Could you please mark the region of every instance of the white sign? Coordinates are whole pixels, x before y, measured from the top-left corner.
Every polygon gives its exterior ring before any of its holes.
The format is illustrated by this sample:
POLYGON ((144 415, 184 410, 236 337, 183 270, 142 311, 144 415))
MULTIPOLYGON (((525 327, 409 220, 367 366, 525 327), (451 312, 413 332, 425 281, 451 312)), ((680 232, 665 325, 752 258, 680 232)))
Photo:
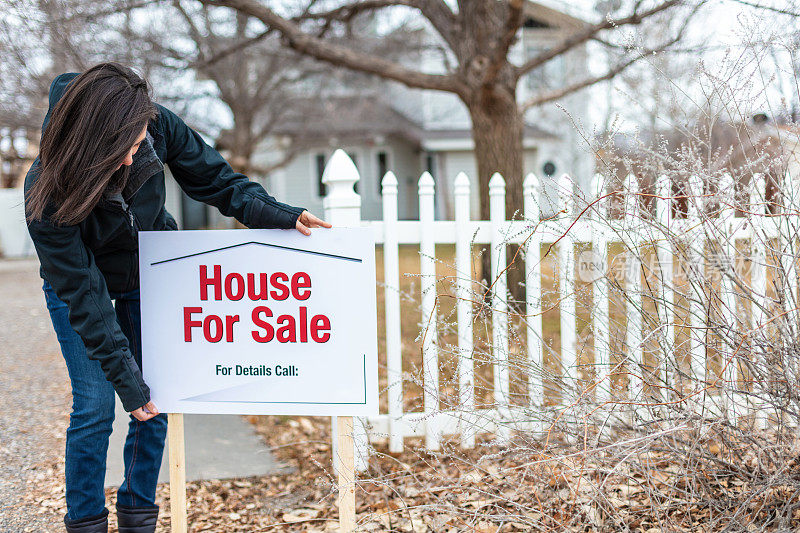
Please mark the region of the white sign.
POLYGON ((378 414, 376 297, 375 286, 374 241, 370 228, 313 229, 311 237, 294 230, 157 231, 139 233, 141 306, 144 380, 151 389, 151 399, 162 413, 288 414, 358 416, 378 414))

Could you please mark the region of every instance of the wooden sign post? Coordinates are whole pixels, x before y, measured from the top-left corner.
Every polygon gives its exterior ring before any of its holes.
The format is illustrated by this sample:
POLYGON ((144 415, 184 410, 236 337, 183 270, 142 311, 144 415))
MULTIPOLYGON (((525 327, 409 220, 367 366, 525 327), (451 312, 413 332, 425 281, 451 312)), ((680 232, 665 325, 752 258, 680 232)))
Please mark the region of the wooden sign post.
POLYGON ((183 413, 169 413, 168 418, 168 437, 170 480, 170 497, 171 529, 172 533, 187 533, 187 516, 185 479, 186 481, 183 413))
POLYGON ((337 420, 337 453, 333 460, 337 462, 338 486, 339 531, 350 533, 355 529, 355 480, 354 457, 353 426, 353 417, 341 416, 337 420))
MULTIPOLYGON (((171 530, 174 533, 187 533, 186 478, 183 413, 170 413, 168 425, 171 530)), ((355 482, 353 430, 353 417, 338 417, 337 454, 333 459, 337 464, 339 494, 337 503, 339 510, 339 532, 352 532, 355 528, 355 482)))

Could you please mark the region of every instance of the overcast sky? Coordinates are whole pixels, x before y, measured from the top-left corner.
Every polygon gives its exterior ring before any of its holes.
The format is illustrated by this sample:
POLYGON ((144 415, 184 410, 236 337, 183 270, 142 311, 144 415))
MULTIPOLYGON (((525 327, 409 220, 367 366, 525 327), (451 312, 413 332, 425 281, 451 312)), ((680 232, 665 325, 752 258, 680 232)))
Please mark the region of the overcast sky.
MULTIPOLYGON (((740 118, 749 116, 756 112, 765 112, 773 117, 783 107, 798 105, 796 86, 788 53, 760 51, 759 40, 779 51, 795 23, 794 18, 747 6, 738 0, 709 0, 690 29, 685 43, 705 42, 706 47, 703 51, 681 56, 686 75, 684 79, 660 75, 644 61, 639 68, 651 71, 659 87, 663 87, 663 99, 682 98, 681 106, 689 112, 698 111, 710 92, 716 91, 728 114, 740 118)), ((587 130, 600 129, 609 113, 609 86, 612 94, 611 101, 613 108, 620 111, 617 129, 629 132, 647 123, 646 109, 639 109, 640 95, 624 92, 625 88, 616 79, 611 86, 607 82, 586 90, 590 102, 587 130)), ((597 0, 539 0, 543 5, 561 10, 587 21, 598 21, 599 15, 592 9, 597 0)), ((799 0, 742 0, 746 2, 794 10, 799 0)), ((287 11, 290 6, 297 6, 297 0, 270 3, 279 11, 287 11)), ((590 60, 590 66, 597 75, 603 72, 602 65, 590 60)), ((224 106, 209 104, 217 111, 227 116, 224 106)), ((675 126, 664 122, 660 127, 675 126)), ((342 2, 331 0, 334 6, 342 2)), ((454 6, 456 0, 446 0, 454 6)))
MULTIPOLYGON (((712 91, 717 92, 717 103, 725 113, 736 118, 742 118, 757 112, 764 112, 773 117, 783 109, 798 105, 797 85, 788 46, 796 26, 795 18, 748 6, 735 0, 710 0, 700 13, 687 36, 686 43, 705 42, 706 46, 702 52, 682 56, 687 68, 685 77, 662 81, 666 91, 685 92, 686 101, 682 105, 687 108, 698 107, 712 91)), ((747 0, 748 3, 793 10, 797 10, 796 2, 773 0, 747 0)), ((592 106, 591 119, 596 123, 603 120, 608 107, 592 106)), ((623 109, 629 109, 631 95, 617 95, 614 102, 623 109)), ((593 94, 608 90, 608 84, 593 90, 593 94)), ((628 122, 626 130, 635 125, 628 122)), ((555 6, 557 0, 547 0, 555 6)))

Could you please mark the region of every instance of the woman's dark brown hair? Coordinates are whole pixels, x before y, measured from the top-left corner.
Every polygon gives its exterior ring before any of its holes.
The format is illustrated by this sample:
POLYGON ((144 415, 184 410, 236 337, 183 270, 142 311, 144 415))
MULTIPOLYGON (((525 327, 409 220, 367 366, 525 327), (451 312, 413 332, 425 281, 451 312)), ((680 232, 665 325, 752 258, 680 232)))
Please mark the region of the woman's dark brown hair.
POLYGON ((147 82, 128 67, 112 62, 96 65, 74 78, 53 109, 42 137, 39 159, 38 178, 28 192, 27 217, 29 221, 41 219, 47 206, 51 205, 56 209, 50 220, 57 225, 72 225, 82 221, 97 204, 106 190, 120 191, 127 181, 129 170, 127 165, 120 166, 148 122, 156 116, 156 109, 151 99, 147 82))

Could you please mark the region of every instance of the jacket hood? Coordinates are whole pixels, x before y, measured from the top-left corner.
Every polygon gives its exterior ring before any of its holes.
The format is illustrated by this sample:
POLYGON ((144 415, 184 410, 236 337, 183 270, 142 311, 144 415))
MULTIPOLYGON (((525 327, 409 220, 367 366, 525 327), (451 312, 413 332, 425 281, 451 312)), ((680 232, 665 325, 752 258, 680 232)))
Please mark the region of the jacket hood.
POLYGON ((64 73, 57 76, 50 85, 48 96, 49 103, 48 110, 44 119, 42 127, 42 133, 43 133, 49 121, 52 112, 56 104, 63 95, 67 87, 72 80, 80 74, 78 73, 64 73))

